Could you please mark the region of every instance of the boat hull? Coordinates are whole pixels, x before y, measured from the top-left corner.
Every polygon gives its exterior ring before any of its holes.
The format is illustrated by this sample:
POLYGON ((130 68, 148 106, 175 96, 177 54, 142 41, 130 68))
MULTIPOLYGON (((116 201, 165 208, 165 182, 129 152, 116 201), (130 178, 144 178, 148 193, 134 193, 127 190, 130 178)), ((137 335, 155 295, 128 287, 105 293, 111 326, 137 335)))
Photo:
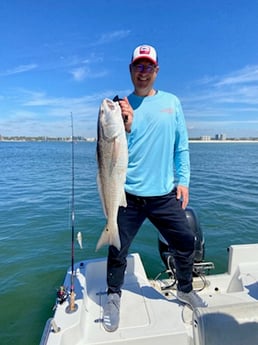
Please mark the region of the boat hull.
MULTIPOLYGON (((53 318, 48 322, 41 340, 41 345, 91 345, 95 344, 138 345, 154 345, 163 343, 182 345, 221 345, 221 339, 217 336, 223 332, 235 332, 232 341, 225 344, 230 345, 244 345, 236 340, 242 338, 245 333, 247 338, 251 333, 253 341, 248 341, 248 345, 258 344, 258 244, 246 245, 231 246, 229 250, 229 262, 228 273, 206 276, 205 285, 200 277, 194 278, 193 286, 202 296, 208 303, 208 308, 192 310, 177 300, 175 287, 164 288, 165 281, 152 281, 148 279, 139 255, 133 254, 128 256, 128 262, 121 300, 120 323, 118 330, 114 332, 106 332, 103 327, 102 320, 103 307, 106 302, 106 258, 101 259, 87 260, 75 265, 75 273, 74 278, 76 297, 76 311, 69 313, 69 297, 63 304, 58 304, 53 318), (215 332, 213 328, 216 324, 220 328, 220 332, 215 332), (230 323, 221 322, 227 318, 235 321, 230 323), (246 311, 240 313, 241 308, 246 311)), ((70 289, 71 271, 68 270, 64 284, 65 288, 70 289)))

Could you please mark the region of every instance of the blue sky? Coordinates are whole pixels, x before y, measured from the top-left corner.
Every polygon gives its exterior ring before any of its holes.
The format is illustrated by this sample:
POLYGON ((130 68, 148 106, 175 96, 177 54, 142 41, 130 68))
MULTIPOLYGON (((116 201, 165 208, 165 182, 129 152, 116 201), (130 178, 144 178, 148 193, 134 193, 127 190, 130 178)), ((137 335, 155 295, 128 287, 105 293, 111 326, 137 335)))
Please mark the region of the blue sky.
POLYGON ((0 0, 0 134, 6 136, 22 135, 31 136, 67 136, 71 135, 70 114, 73 113, 75 135, 90 137, 96 136, 96 124, 99 105, 102 99, 106 97, 112 98, 117 94, 121 97, 128 95, 132 89, 128 68, 132 51, 138 44, 147 43, 154 45, 158 51, 160 68, 155 87, 173 93, 180 98, 184 111, 190 138, 194 137, 224 133, 229 137, 258 137, 258 1, 224 0, 162 0, 158 1, 72 0, 0 0))

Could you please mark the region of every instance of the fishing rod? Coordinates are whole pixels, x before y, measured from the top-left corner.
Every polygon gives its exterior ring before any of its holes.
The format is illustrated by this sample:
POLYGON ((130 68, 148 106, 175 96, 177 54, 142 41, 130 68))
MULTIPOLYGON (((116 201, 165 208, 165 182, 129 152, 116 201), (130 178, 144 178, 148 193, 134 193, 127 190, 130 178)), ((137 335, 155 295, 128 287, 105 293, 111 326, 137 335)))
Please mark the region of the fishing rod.
POLYGON ((74 159, 74 132, 73 119, 73 115, 71 111, 71 122, 72 136, 71 140, 72 148, 72 187, 71 214, 71 265, 71 278, 70 297, 69 304, 66 309, 66 313, 71 313, 75 312, 78 308, 78 306, 75 302, 75 298, 76 296, 74 290, 74 274, 75 276, 74 267, 74 253, 75 231, 75 186, 74 159))

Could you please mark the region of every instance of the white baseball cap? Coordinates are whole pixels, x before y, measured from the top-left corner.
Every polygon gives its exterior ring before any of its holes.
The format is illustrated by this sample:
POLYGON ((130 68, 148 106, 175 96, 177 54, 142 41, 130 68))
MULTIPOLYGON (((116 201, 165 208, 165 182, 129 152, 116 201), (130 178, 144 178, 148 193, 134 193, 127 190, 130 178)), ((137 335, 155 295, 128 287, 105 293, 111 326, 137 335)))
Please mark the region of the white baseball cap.
POLYGON ((155 48, 149 45, 142 45, 135 48, 135 49, 132 56, 131 63, 134 63, 136 60, 144 58, 149 60, 156 65, 158 64, 158 57, 155 48))

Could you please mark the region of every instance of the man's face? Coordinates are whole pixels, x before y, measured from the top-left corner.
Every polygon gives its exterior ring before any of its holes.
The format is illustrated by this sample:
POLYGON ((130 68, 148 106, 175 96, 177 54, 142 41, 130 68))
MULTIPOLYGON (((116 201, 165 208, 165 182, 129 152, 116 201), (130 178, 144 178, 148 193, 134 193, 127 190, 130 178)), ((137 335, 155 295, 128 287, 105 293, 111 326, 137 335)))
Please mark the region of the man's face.
POLYGON ((130 68, 131 78, 134 85, 136 94, 140 96, 147 96, 152 89, 155 80, 159 69, 159 66, 154 64, 150 60, 146 59, 140 59, 130 65, 130 68))

